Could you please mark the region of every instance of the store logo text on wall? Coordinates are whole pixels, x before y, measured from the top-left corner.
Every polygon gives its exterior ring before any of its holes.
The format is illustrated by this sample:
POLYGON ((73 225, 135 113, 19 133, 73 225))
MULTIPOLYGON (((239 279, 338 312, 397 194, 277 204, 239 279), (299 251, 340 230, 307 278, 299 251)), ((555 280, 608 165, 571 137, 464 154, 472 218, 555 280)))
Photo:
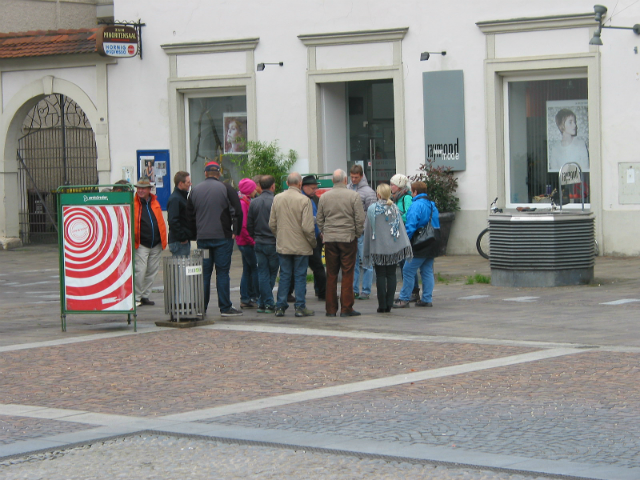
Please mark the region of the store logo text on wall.
POLYGON ((439 157, 438 160, 449 161, 460 160, 460 142, 459 138, 456 138, 456 143, 442 144, 427 144, 427 158, 432 158, 439 157))
POLYGON ((98 30, 96 40, 96 48, 98 53, 103 56, 120 57, 135 57, 138 53, 138 34, 135 28, 126 26, 112 26, 103 26, 98 30))

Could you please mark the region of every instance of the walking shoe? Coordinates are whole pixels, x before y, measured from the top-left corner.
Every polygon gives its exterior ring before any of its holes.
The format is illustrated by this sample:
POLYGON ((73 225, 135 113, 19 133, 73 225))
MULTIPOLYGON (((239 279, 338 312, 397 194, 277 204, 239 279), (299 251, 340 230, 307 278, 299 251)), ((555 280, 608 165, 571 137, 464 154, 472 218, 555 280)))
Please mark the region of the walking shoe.
POLYGON ((242 316, 243 314, 244 313, 240 310, 235 309, 233 306, 230 309, 224 312, 220 312, 222 317, 227 317, 242 316))
POLYGON ((256 304, 251 301, 247 302, 249 303, 241 303, 241 305, 240 305, 242 309, 247 308, 247 309, 251 309, 256 308, 256 304))
POLYGON ((148 298, 142 297, 138 303, 137 302, 137 306, 151 306, 155 305, 155 302, 149 300, 148 298))
POLYGON ((370 299, 370 295, 366 294, 360 294, 357 298, 360 300, 368 300, 370 299))
POLYGON ((344 312, 340 313, 340 317, 345 317, 360 316, 361 314, 360 312, 353 310, 352 310, 348 312, 344 312))
POLYGON ((409 301, 404 301, 399 299, 395 302, 394 303, 393 308, 409 308, 410 306, 410 305, 409 301))
POLYGON ((287 298, 287 302, 292 303, 294 303, 296 299, 294 295, 290 294, 288 294, 287 298))
POLYGON ((418 300, 416 303, 416 306, 419 307, 432 307, 432 302, 423 302, 422 300, 418 300))
POLYGON ((410 297, 409 302, 417 302, 420 298, 420 291, 418 290, 413 292, 412 293, 410 297))
POLYGON ((275 311, 275 316, 278 317, 284 317, 285 313, 284 309, 282 308, 276 308, 275 311))
POLYGON ((264 307, 259 307, 257 311, 257 313, 274 314, 275 312, 275 307, 271 306, 268 306, 264 307))
POLYGON ((354 299, 358 299, 359 297, 359 293, 355 292, 354 293, 354 299))
POLYGON ((336 313, 326 313, 325 316, 328 317, 336 317, 336 313))
POLYGON ((313 316, 315 315, 314 311, 306 308, 297 308, 295 311, 295 317, 300 317, 313 316))

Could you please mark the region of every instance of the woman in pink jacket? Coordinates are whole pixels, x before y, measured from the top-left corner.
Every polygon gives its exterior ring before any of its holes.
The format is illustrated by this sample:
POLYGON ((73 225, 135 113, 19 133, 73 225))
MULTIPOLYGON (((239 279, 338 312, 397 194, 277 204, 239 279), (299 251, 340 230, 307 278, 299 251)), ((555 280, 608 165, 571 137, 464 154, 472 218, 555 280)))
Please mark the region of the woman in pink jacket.
POLYGON ((249 235, 247 228, 247 220, 250 202, 256 193, 256 183, 252 180, 248 178, 244 178, 239 183, 239 194, 243 215, 243 222, 241 232, 236 238, 236 242, 241 253, 243 265, 243 272, 240 286, 241 304, 241 308, 256 308, 259 295, 258 273, 257 268, 257 261, 254 248, 255 242, 249 235))

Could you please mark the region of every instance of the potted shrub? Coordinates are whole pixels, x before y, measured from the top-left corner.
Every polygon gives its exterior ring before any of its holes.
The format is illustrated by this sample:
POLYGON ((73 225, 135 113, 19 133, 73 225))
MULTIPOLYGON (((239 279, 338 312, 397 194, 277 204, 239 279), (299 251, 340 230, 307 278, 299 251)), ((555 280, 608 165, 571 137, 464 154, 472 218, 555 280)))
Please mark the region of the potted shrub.
POLYGON ((297 152, 290 149, 287 154, 283 153, 278 145, 277 141, 268 142, 254 141, 249 141, 247 144, 248 155, 234 156, 233 161, 238 172, 239 178, 250 178, 256 175, 272 175, 276 181, 276 193, 282 192, 282 185, 281 178, 289 173, 291 168, 297 160, 297 152))
POLYGON ((409 177, 411 181, 421 181, 425 183, 427 187, 427 193, 430 199, 435 202, 439 212, 442 244, 440 255, 445 255, 447 245, 452 223, 455 218, 455 212, 460 210, 459 203, 459 199, 455 194, 458 187, 458 178, 454 176, 454 173, 451 167, 437 166, 433 166, 433 159, 428 159, 426 163, 420 165, 417 174, 409 177))

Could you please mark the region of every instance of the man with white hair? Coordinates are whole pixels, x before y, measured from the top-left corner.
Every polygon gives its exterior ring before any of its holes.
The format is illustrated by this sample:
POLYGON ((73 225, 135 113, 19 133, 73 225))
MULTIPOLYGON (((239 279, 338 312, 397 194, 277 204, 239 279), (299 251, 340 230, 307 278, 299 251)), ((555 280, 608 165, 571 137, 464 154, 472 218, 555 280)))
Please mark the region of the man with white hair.
POLYGON ((275 196, 270 212, 269 226, 276 239, 276 250, 279 256, 280 264, 280 276, 275 313, 276 317, 283 317, 288 306, 287 300, 290 283, 294 280, 295 290, 295 317, 313 316, 314 312, 306 308, 306 278, 308 266, 308 260, 316 245, 315 227, 311 200, 301 192, 302 178, 298 172, 291 172, 287 179, 288 189, 275 196))
POLYGON ((345 171, 338 169, 333 174, 333 188, 320 197, 316 219, 318 227, 322 233, 325 246, 325 256, 327 271, 326 302, 326 316, 335 317, 338 310, 337 287, 337 277, 342 268, 341 305, 340 317, 347 317, 361 315, 353 309, 354 301, 353 280, 358 246, 357 239, 363 234, 365 217, 361 197, 357 192, 347 189, 347 175, 345 171))

